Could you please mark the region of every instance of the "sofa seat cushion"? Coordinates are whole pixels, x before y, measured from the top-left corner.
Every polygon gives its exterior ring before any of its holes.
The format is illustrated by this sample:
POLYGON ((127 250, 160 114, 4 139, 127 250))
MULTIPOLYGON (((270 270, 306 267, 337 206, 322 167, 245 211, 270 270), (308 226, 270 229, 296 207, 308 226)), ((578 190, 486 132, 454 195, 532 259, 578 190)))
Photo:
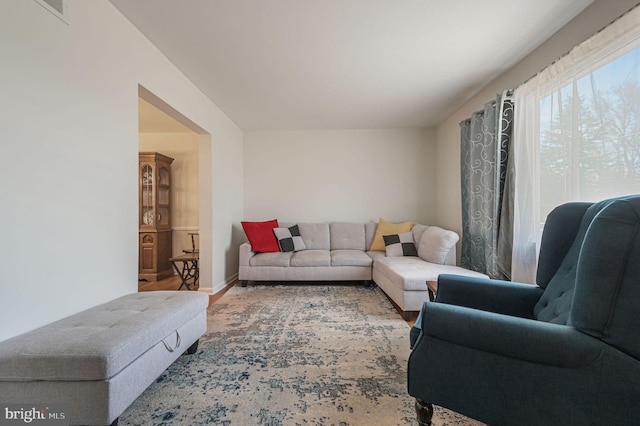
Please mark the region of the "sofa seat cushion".
POLYGON ((455 274, 482 278, 486 278, 486 275, 472 271, 453 265, 444 265, 427 262, 417 257, 387 257, 377 259, 374 263, 373 269, 399 285, 405 291, 427 291, 426 281, 437 281, 439 274, 455 274))
POLYGON ((295 252, 272 252, 268 253, 260 253, 255 255, 250 258, 249 262, 250 266, 269 266, 286 267, 290 266, 290 261, 292 256, 295 252))
POLYGON ((291 258, 290 266, 299 267, 306 267, 327 266, 331 266, 331 258, 329 250, 302 250, 304 251, 295 252, 291 258))
POLYGON ((386 254, 385 251, 368 251, 366 252, 369 257, 371 257, 374 262, 378 260, 386 258, 386 254))
POLYGON ((364 251, 356 250, 349 250, 345 249, 343 250, 333 250, 330 252, 331 260, 331 266, 357 266, 370 267, 373 261, 371 257, 367 255, 364 251))
POLYGON ((0 347, 0 381, 79 381, 104 380, 113 377, 147 351, 164 340, 170 345, 176 345, 176 332, 178 328, 206 310, 209 296, 201 292, 154 291, 130 294, 4 341, 0 347))

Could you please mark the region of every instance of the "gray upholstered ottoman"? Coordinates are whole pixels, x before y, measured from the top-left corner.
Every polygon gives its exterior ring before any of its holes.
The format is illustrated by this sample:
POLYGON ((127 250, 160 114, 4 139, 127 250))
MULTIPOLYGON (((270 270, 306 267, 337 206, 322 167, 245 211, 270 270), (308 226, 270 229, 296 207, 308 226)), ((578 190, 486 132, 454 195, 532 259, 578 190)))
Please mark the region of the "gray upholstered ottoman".
POLYGON ((198 340, 206 331, 206 308, 208 304, 208 295, 196 292, 159 291, 130 294, 5 341, 0 343, 0 401, 7 404, 64 404, 70 424, 105 425, 116 423, 119 416, 159 375, 185 351, 195 352, 198 340))

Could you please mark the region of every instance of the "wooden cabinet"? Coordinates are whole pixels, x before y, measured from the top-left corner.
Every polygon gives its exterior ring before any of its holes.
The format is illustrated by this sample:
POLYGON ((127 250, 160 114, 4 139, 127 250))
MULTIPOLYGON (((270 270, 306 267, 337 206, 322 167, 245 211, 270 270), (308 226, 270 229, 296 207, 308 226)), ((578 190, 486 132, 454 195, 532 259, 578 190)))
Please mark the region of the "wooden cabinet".
POLYGON ((173 159, 162 154, 150 152, 140 152, 139 157, 139 279, 143 280, 155 281, 169 277, 173 274, 172 266, 169 260, 172 256, 171 200, 171 165, 173 159))

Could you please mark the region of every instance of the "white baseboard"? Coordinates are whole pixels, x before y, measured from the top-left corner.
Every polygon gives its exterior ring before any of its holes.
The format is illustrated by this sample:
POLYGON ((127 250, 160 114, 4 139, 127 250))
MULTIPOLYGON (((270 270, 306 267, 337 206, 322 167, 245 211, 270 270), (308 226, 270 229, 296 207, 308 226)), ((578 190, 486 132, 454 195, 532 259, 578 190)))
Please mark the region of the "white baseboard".
POLYGON ((212 288, 204 287, 199 288, 199 291, 204 292, 211 295, 215 294, 223 290, 232 283, 237 280, 238 274, 237 272, 231 276, 226 278, 225 281, 217 284, 212 288))

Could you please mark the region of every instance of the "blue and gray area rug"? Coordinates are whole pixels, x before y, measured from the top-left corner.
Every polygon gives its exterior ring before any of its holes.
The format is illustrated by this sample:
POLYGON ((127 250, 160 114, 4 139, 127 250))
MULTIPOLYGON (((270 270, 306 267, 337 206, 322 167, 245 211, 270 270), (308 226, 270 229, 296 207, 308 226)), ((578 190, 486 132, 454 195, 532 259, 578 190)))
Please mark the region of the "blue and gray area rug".
MULTIPOLYGON (((406 368, 409 351, 409 328, 379 288, 352 285, 313 284, 309 285, 264 285, 232 288, 209 309, 207 334, 201 338, 199 351, 193 356, 182 356, 145 391, 120 418, 120 425, 198 425, 205 424, 235 426, 318 425, 416 425, 413 402, 406 389, 406 368)), ((433 425, 480 425, 452 412, 436 407, 433 425)))

